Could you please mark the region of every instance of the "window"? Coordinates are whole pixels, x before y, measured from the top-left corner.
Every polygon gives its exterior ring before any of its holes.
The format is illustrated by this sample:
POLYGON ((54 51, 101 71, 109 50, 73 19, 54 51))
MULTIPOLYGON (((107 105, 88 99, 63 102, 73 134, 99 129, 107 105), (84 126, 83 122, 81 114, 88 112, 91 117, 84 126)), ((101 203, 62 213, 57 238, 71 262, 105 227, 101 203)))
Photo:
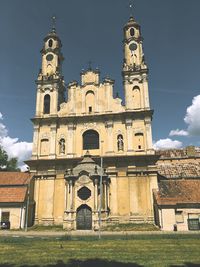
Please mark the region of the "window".
POLYGON ((86 112, 90 112, 95 111, 95 95, 93 91, 89 90, 90 91, 87 91, 85 98, 85 108, 86 112))
POLYGON ((175 214, 176 223, 183 223, 184 222, 183 211, 177 211, 176 209, 175 214))
POLYGON ((49 114, 50 112, 50 95, 46 94, 48 95, 45 95, 44 100, 44 114, 49 114))
POLYGON ((45 156, 49 155, 49 140, 47 139, 42 139, 41 141, 40 154, 41 156, 45 156))
POLYGON ((53 43, 52 39, 50 39, 48 43, 49 47, 52 47, 53 43))
POLYGON ((83 148, 84 150, 91 149, 99 149, 99 136, 98 132, 97 132, 93 130, 89 130, 83 133, 83 148))
POLYGON ((132 95, 133 99, 133 109, 137 109, 141 108, 141 103, 140 88, 137 86, 136 85, 133 89, 132 95))
POLYGON ((2 212, 1 217, 1 222, 9 222, 10 218, 10 212, 2 212))
POLYGON ((136 133, 134 139, 134 150, 144 150, 144 137, 143 133, 136 133))
POLYGON ((130 35, 133 36, 134 36, 135 33, 134 28, 131 28, 130 31, 130 35))
POLYGON ((194 219, 196 218, 192 219, 188 219, 188 229, 191 230, 200 230, 200 224, 199 219, 194 219))
POLYGON ((84 186, 85 187, 81 187, 83 188, 79 189, 77 193, 79 198, 82 200, 86 200, 91 196, 91 192, 88 188, 84 186))

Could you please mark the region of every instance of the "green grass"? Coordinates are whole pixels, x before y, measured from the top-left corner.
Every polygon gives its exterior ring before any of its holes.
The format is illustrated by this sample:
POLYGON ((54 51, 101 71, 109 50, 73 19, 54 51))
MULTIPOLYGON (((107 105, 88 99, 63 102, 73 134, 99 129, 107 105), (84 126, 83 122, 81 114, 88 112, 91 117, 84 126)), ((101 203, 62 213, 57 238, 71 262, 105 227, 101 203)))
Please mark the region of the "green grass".
POLYGON ((0 237, 0 266, 57 266, 80 267, 122 267, 145 266, 156 266, 160 267, 165 266, 200 266, 200 235, 178 235, 138 235, 117 237, 115 236, 110 237, 106 236, 99 240, 95 237, 75 237, 47 238, 4 237, 0 237), (191 265, 185 265, 189 262, 191 265), (61 262, 66 264, 61 264, 61 262))
POLYGON ((63 226, 61 225, 35 225, 33 226, 28 228, 28 231, 63 231, 63 226))
POLYGON ((103 231, 135 231, 159 231, 159 228, 157 227, 153 224, 144 223, 142 224, 130 223, 124 224, 126 223, 120 223, 118 224, 108 225, 102 228, 103 231))

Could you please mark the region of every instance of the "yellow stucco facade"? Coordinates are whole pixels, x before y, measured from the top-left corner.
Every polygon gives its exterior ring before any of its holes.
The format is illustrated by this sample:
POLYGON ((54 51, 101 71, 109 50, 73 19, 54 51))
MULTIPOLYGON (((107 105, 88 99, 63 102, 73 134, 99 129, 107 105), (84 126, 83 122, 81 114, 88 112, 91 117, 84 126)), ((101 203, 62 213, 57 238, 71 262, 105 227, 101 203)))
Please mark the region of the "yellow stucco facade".
POLYGON ((62 66, 63 58, 61 50, 61 42, 54 28, 45 38, 42 52, 42 67, 36 81, 37 91, 35 116, 32 120, 34 127, 32 158, 28 163, 34 176, 35 224, 61 224, 68 229, 98 229, 98 222, 100 209, 103 224, 118 222, 153 222, 153 205, 152 190, 158 188, 157 179, 157 172, 155 164, 158 158, 155 154, 152 145, 151 123, 153 112, 150 108, 148 86, 148 70, 144 59, 143 44, 140 27, 132 17, 124 27, 124 60, 122 73, 125 101, 113 96, 114 81, 108 77, 101 79, 99 70, 90 68, 81 73, 81 85, 74 81, 67 84, 67 97, 65 97, 66 88, 62 74, 62 66))

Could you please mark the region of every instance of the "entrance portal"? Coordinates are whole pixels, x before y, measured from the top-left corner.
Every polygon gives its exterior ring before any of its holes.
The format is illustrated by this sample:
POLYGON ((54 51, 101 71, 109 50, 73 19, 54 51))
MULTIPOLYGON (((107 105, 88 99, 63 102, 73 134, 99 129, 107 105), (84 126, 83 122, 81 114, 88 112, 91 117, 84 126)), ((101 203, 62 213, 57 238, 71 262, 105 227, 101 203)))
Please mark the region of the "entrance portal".
POLYGON ((86 205, 81 205, 77 210, 76 222, 77 224, 77 230, 91 230, 92 228, 92 211, 90 207, 86 205))

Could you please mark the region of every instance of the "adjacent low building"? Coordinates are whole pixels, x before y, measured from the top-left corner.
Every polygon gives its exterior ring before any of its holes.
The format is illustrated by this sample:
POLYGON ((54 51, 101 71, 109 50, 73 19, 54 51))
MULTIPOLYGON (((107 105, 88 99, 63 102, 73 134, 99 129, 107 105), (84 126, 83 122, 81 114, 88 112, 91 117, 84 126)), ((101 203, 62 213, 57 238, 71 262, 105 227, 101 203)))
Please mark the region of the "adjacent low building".
POLYGON ((177 231, 200 230, 200 157, 199 148, 191 147, 184 148, 186 149, 172 150, 158 151, 160 158, 157 163, 158 171, 158 189, 154 191, 154 216, 156 224, 161 228, 161 230, 177 231))
POLYGON ((159 184, 159 191, 154 191, 154 196, 155 218, 156 222, 162 230, 177 231, 200 230, 200 180, 171 180, 167 181, 161 181, 159 184))
POLYGON ((29 190, 32 177, 30 173, 12 172, 0 172, 0 216, 1 228, 7 227, 11 229, 21 229, 25 227, 26 223, 30 225, 32 220, 33 206, 33 202, 31 198, 32 193, 30 189, 29 190), (28 220, 25 219, 28 215, 28 220))

